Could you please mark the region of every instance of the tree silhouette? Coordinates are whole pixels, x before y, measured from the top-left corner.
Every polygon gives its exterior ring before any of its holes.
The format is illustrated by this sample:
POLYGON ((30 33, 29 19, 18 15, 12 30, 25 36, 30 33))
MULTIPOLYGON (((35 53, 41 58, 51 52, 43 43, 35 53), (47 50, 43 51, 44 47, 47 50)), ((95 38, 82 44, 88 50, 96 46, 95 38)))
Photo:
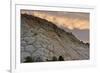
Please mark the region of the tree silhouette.
POLYGON ((57 59, 54 55, 52 58, 52 61, 57 61, 57 59))
POLYGON ((64 58, 61 56, 59 56, 58 60, 60 61, 64 61, 64 58))

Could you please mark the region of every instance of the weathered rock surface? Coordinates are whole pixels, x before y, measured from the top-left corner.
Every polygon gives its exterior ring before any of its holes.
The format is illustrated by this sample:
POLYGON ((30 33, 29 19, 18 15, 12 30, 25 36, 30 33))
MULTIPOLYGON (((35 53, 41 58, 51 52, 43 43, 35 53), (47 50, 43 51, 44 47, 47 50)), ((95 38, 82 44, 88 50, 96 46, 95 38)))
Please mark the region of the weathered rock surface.
POLYGON ((21 14, 21 62, 24 62, 26 57, 28 56, 32 57, 35 61, 36 62, 45 61, 48 60, 46 59, 51 60, 53 56, 56 56, 58 58, 59 56, 63 56, 64 58, 64 60, 84 60, 89 59, 89 45, 86 44, 76 38, 73 34, 69 32, 65 32, 65 31, 59 28, 54 24, 46 20, 30 15, 25 14, 21 14))

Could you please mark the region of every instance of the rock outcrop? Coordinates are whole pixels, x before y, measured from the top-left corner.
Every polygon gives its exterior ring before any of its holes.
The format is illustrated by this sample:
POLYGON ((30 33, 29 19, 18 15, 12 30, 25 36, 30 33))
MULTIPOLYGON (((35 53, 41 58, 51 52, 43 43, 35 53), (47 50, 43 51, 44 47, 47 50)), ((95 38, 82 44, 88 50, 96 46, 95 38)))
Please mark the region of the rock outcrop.
POLYGON ((59 58, 59 56, 62 56, 66 61, 69 60, 85 60, 89 59, 89 45, 86 44, 79 40, 70 32, 66 32, 62 29, 59 28, 54 24, 46 20, 30 15, 25 14, 21 14, 21 63, 25 62, 25 58, 27 57, 31 57, 33 60, 33 62, 43 62, 52 60, 53 57, 59 58))

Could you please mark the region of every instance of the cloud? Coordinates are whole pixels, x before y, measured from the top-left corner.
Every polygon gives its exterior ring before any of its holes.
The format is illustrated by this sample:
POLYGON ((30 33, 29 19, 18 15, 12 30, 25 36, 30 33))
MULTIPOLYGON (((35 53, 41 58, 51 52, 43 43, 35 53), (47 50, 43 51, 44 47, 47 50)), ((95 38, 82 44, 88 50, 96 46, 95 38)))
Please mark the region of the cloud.
POLYGON ((89 29, 89 13, 85 13, 75 12, 58 12, 54 11, 56 12, 50 11, 29 11, 25 10, 27 11, 23 10, 22 13, 25 13, 33 15, 47 20, 52 22, 58 26, 58 27, 66 29, 67 28, 73 30, 74 29, 78 29, 82 30, 85 29, 89 29))

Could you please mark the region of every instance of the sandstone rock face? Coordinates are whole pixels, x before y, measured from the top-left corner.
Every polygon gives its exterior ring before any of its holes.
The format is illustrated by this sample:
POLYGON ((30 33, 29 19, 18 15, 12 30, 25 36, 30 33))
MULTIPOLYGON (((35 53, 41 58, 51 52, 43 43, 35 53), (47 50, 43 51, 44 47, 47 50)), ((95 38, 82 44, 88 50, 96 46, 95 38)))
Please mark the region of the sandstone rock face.
POLYGON ((25 14, 21 14, 21 63, 23 63, 24 62, 26 57, 28 56, 32 57, 33 60, 34 58, 34 62, 44 62, 48 60, 46 59, 51 60, 53 56, 56 56, 58 58, 59 56, 63 56, 64 60, 85 60, 89 59, 89 45, 86 44, 77 39, 73 34, 69 32, 65 32, 65 31, 59 28, 52 23, 46 20, 30 15, 25 14))

